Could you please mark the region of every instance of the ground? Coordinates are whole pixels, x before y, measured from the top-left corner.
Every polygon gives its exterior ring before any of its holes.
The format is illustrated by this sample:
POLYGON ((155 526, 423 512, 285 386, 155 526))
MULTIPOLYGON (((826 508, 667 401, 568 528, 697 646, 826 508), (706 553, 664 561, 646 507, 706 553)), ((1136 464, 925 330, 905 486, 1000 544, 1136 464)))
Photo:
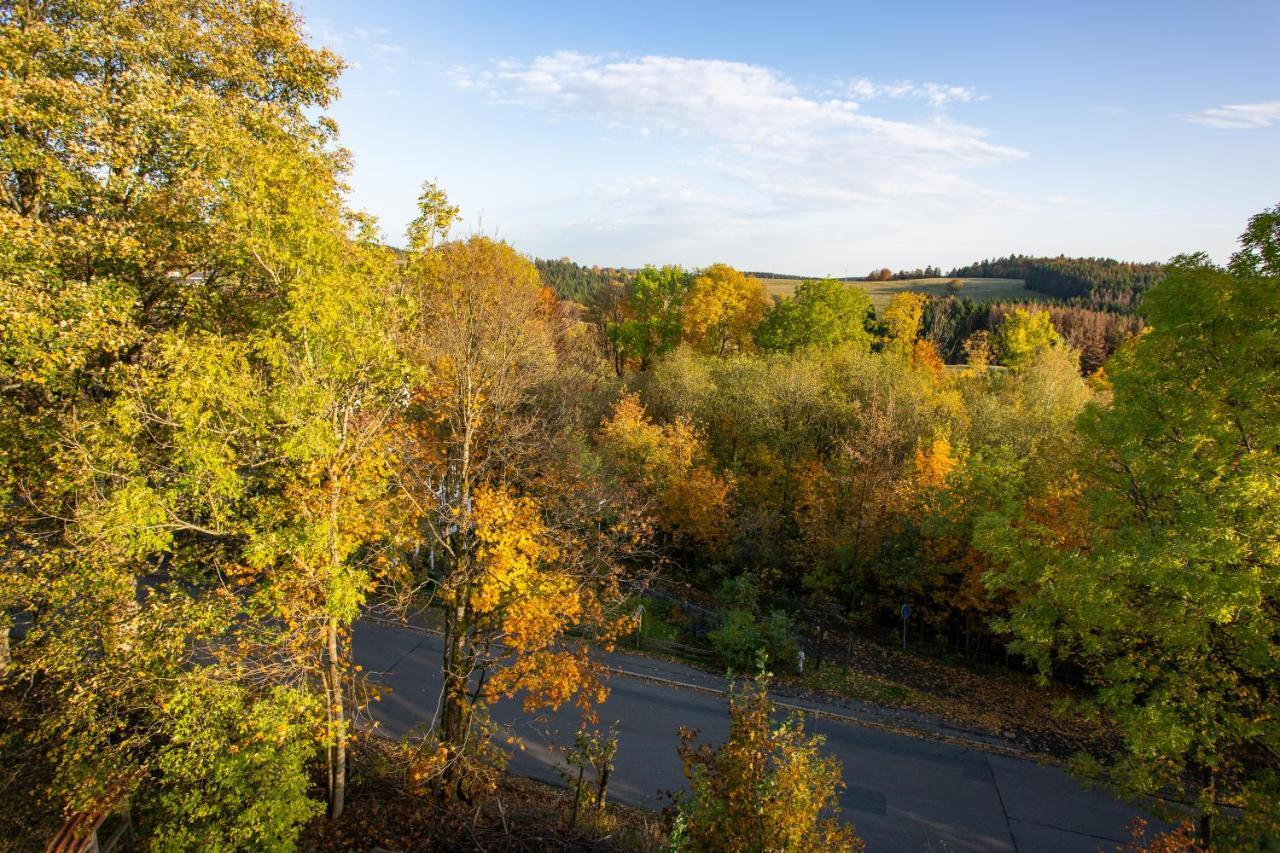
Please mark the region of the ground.
MULTIPOLYGON (((958 295, 969 297, 979 302, 1001 300, 1028 300, 1041 301, 1051 299, 1048 295, 1024 288, 1024 281, 1017 279, 975 278, 961 278, 962 285, 958 295)), ((945 277, 908 280, 886 281, 860 281, 852 282, 868 292, 875 307, 879 309, 885 306, 894 293, 906 290, 936 296, 947 296, 947 284, 953 279, 945 277)), ((789 296, 803 279, 760 279, 771 295, 789 296)))
POLYGON ((353 850, 418 851, 491 850, 514 851, 645 851, 655 849, 667 835, 666 819, 656 813, 609 803, 602 814, 582 808, 576 828, 570 825, 571 795, 566 789, 516 775, 500 774, 493 794, 477 804, 442 799, 428 793, 411 791, 406 783, 409 746, 402 742, 364 736, 357 740, 350 760, 350 782, 346 810, 338 822, 319 817, 305 829, 298 848, 319 853, 353 850))

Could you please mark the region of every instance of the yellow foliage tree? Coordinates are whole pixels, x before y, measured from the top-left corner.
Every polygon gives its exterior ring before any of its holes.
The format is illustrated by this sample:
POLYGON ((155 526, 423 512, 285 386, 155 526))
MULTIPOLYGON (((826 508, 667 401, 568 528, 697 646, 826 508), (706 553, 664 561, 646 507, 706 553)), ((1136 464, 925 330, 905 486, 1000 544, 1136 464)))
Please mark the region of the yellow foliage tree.
POLYGON ((909 355, 913 350, 914 343, 919 333, 926 298, 921 294, 908 291, 901 291, 893 295, 885 308, 881 319, 885 327, 885 343, 887 349, 909 355))
POLYGON ((806 736, 802 720, 793 717, 775 726, 765 677, 729 695, 730 734, 720 749, 694 745, 697 732, 681 728, 679 752, 693 793, 682 798, 672 836, 676 849, 741 853, 749 851, 793 851, 799 853, 864 850, 865 846, 848 824, 841 823, 837 798, 843 785, 839 760, 821 754, 822 738, 806 736))
POLYGON ((684 340, 705 354, 722 355, 752 348, 754 331, 764 318, 770 305, 768 293, 760 282, 725 264, 715 264, 703 270, 695 279, 684 304, 682 326, 684 340))
MULTIPOLYGON (((557 394, 568 364, 562 324, 533 264, 502 242, 476 237, 433 246, 427 243, 408 261, 406 295, 418 312, 401 345, 416 372, 416 388, 402 431, 399 476, 413 513, 406 532, 416 588, 425 589, 444 629, 443 694, 433 731, 436 747, 424 772, 452 792, 462 792, 486 744, 486 705, 498 696, 523 693, 528 707, 556 706, 576 696, 584 708, 603 698, 603 685, 582 641, 569 640, 570 630, 608 641, 629 623, 619 614, 621 569, 616 553, 641 538, 628 507, 617 507, 591 473, 574 463, 574 421, 550 419, 566 407, 538 405, 557 394)), ((447 198, 428 198, 433 210, 448 210, 447 198)))

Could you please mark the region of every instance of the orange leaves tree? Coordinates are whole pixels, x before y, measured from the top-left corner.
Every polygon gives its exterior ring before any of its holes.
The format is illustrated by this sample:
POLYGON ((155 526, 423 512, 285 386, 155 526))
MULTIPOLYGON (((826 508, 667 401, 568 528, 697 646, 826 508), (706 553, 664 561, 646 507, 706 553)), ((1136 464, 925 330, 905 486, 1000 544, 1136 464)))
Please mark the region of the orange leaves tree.
POLYGON ((859 851, 865 848, 850 826, 839 821, 838 796, 843 787, 839 760, 821 753, 823 738, 806 736, 802 720, 795 716, 775 726, 767 679, 763 677, 729 696, 730 730, 727 741, 717 750, 695 744, 697 732, 681 728, 679 752, 692 791, 678 799, 678 812, 672 838, 674 849, 696 851, 859 851))
POLYGON ((648 500, 648 510, 662 530, 678 545, 695 546, 705 553, 717 553, 726 546, 732 477, 716 472, 710 464, 701 433, 687 417, 679 416, 671 424, 657 425, 647 415, 637 395, 627 395, 620 399, 609 418, 601 426, 598 437, 604 459, 613 471, 638 489, 648 500))
POLYGON ((430 607, 444 633, 443 694, 431 729, 436 746, 428 770, 450 792, 464 794, 472 759, 485 747, 487 704, 500 695, 522 694, 528 707, 556 706, 575 697, 585 707, 603 698, 603 689, 587 653, 586 636, 607 641, 628 622, 617 613, 622 597, 620 555, 644 542, 630 508, 615 503, 597 476, 574 400, 586 395, 564 393, 574 374, 554 302, 545 296, 535 267, 506 244, 479 236, 423 249, 412 256, 406 270, 407 294, 416 316, 403 337, 402 348, 415 371, 415 392, 402 428, 400 482, 412 511, 404 537, 420 603, 430 607))

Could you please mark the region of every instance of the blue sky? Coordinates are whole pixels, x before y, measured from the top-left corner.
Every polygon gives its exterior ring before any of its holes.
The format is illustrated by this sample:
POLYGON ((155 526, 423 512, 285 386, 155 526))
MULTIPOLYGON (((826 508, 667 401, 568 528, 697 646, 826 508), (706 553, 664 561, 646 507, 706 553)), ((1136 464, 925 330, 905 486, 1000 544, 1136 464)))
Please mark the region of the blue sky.
POLYGON ((744 269, 814 275, 862 274, 875 267, 949 266, 1012 252, 1162 260, 1182 251, 1202 250, 1224 260, 1248 216, 1280 201, 1280 3, 747 3, 438 3, 383 0, 302 0, 298 5, 314 42, 337 50, 350 64, 331 112, 355 158, 351 200, 378 217, 389 239, 400 242, 422 180, 436 177, 463 211, 463 229, 500 236, 531 255, 605 265, 730 263, 744 269))

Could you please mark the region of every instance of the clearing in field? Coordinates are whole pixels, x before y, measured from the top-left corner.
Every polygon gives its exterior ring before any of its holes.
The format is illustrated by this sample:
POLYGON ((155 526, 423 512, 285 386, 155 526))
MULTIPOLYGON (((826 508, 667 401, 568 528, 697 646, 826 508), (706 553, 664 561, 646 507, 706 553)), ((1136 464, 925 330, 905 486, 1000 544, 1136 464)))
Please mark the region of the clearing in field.
MULTIPOLYGON (((1047 301, 1053 299, 1049 295, 1025 288, 1023 280, 990 278, 960 278, 962 285, 957 295, 970 297, 976 301, 1017 300, 1047 301)), ((948 294, 947 285, 952 279, 947 277, 907 280, 883 281, 860 281, 852 282, 867 291, 877 311, 884 307, 894 293, 907 290, 934 296, 944 296, 948 294)), ((787 297, 804 278, 760 279, 770 294, 787 297)))

